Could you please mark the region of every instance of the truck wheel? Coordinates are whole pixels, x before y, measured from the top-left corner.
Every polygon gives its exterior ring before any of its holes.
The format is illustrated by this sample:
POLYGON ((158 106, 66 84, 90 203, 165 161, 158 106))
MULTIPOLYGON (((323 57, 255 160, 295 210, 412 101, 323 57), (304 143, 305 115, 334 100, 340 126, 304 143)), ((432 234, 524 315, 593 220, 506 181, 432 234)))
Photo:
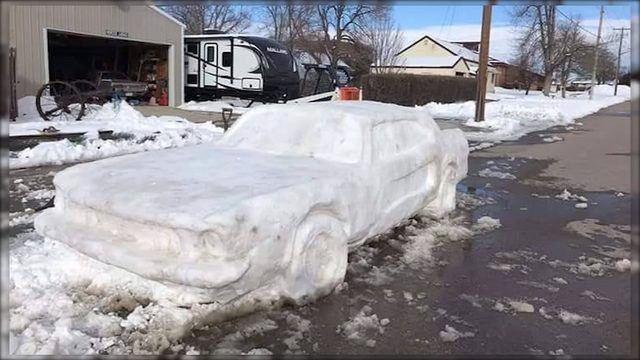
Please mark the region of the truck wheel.
POLYGON ((288 270, 285 287, 285 297, 299 304, 305 303, 318 297, 329 294, 334 288, 342 282, 346 273, 348 258, 347 236, 339 221, 330 216, 322 214, 315 214, 307 217, 297 228, 295 235, 291 263, 288 270))

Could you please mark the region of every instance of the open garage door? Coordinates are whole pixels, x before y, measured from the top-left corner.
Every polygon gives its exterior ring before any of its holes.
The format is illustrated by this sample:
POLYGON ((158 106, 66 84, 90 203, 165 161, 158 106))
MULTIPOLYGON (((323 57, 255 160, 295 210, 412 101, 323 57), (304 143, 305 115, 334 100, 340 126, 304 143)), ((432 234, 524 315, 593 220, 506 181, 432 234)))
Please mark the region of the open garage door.
POLYGON ((47 38, 49 81, 64 81, 87 80, 98 85, 101 78, 110 77, 143 83, 147 84, 147 91, 126 95, 144 102, 149 101, 153 96, 160 104, 162 99, 168 99, 169 85, 169 78, 173 76, 172 71, 168 65, 169 45, 158 44, 129 40, 124 40, 51 30, 47 30, 47 38))

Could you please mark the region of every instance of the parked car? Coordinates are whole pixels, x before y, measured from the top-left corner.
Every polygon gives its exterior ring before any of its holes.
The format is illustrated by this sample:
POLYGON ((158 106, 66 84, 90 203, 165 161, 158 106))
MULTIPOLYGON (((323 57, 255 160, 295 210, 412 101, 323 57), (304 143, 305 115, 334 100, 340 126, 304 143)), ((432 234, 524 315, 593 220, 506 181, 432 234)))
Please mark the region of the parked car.
POLYGON ((130 80, 124 73, 113 71, 100 71, 96 72, 94 81, 98 89, 108 89, 112 92, 119 91, 124 97, 141 97, 147 93, 148 89, 148 84, 144 82, 130 80))
POLYGON ((241 116, 219 142, 180 148, 127 155, 73 166, 58 173, 53 180, 56 188, 55 206, 44 211, 35 221, 37 231, 48 238, 62 242, 89 256, 152 280, 198 292, 201 301, 229 301, 256 290, 267 288, 297 302, 329 293, 345 277, 348 251, 421 211, 439 216, 455 207, 455 186, 467 173, 468 144, 460 129, 441 130, 427 112, 400 106, 367 101, 336 101, 327 103, 268 105, 255 108, 241 116))

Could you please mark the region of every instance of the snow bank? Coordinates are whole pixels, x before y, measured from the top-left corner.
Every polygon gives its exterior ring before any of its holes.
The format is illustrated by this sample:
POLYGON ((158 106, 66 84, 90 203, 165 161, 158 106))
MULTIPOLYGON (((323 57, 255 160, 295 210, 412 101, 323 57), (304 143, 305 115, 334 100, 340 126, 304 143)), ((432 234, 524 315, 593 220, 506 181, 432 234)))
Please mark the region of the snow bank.
MULTIPOLYGON (((196 327, 275 305, 277 300, 265 292, 256 297, 225 306, 215 303, 181 307, 174 305, 190 295, 180 291, 175 291, 159 283, 146 280, 124 270, 98 262, 79 253, 61 243, 43 239, 34 233, 27 233, 17 238, 25 244, 10 251, 10 353, 15 354, 46 354, 73 355, 96 354, 100 352, 111 354, 158 354, 179 342, 182 337, 196 327)), ((266 331, 274 326, 273 322, 255 325, 257 330, 266 331)))
POLYGON ((59 141, 43 142, 33 147, 11 154, 9 164, 10 168, 17 168, 47 165, 58 165, 71 162, 84 161, 143 151, 161 149, 215 141, 222 135, 223 130, 210 123, 195 124, 181 118, 171 116, 145 117, 126 102, 122 102, 117 112, 111 103, 102 106, 81 121, 55 121, 45 122, 41 119, 25 118, 10 124, 10 135, 38 135, 44 127, 52 126, 64 133, 88 132, 78 144, 65 139, 59 141), (111 130, 118 139, 103 140, 98 137, 98 131, 111 130))
POLYGON ((605 107, 629 100, 631 95, 630 86, 619 86, 617 96, 613 96, 613 86, 607 85, 596 85, 594 99, 590 101, 588 93, 581 93, 564 99, 560 97, 546 97, 539 92, 533 92, 526 96, 520 91, 497 88, 496 101, 487 103, 485 113, 485 122, 474 122, 475 110, 475 103, 471 101, 451 104, 429 103, 419 108, 427 111, 436 119, 456 121, 469 127, 478 129, 478 131, 465 131, 468 140, 482 142, 492 142, 518 139, 528 133, 559 125, 566 125, 572 123, 577 119, 596 112, 605 107))

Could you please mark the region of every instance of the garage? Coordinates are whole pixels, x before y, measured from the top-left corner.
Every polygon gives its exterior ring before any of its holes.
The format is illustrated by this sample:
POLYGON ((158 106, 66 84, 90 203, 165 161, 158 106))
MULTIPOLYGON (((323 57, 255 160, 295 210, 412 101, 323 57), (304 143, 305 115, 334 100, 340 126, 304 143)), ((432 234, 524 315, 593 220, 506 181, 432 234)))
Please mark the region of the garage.
POLYGON ((184 25, 155 6, 149 5, 112 2, 103 3, 58 1, 38 2, 2 1, 2 42, 9 45, 8 72, 12 80, 10 92, 12 98, 19 99, 25 96, 34 96, 43 85, 54 80, 70 81, 81 80, 95 81, 98 75, 123 76, 129 81, 139 81, 148 84, 149 91, 143 101, 152 96, 159 100, 165 95, 166 105, 177 106, 183 103, 183 43, 184 25))
MULTIPOLYGON (((85 80, 96 84, 101 80, 107 80, 111 78, 132 80, 147 85, 147 92, 141 95, 140 93, 125 95, 137 101, 148 102, 150 98, 163 99, 163 94, 169 95, 168 82, 168 62, 169 46, 167 45, 84 35, 54 30, 47 30, 47 40, 49 81, 62 81, 73 82, 77 80, 85 80)), ((159 105, 168 105, 160 100, 159 105)))

